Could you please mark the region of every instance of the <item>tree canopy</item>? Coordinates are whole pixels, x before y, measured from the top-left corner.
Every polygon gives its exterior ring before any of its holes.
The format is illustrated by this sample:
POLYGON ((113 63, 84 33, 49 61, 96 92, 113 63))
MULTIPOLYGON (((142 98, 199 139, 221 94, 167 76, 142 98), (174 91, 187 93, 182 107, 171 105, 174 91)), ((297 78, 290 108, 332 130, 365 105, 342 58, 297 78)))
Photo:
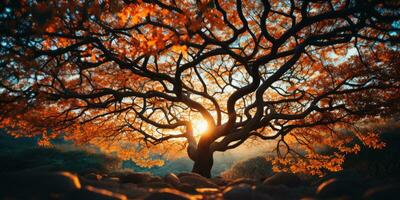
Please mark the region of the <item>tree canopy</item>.
POLYGON ((75 0, 68 1, 47 0, 6 0, 0 7, 0 116, 1 126, 14 136, 41 136, 41 145, 48 145, 50 139, 61 135, 78 143, 92 143, 109 152, 117 152, 122 158, 131 159, 143 166, 162 165, 161 161, 152 159, 152 155, 179 151, 186 148, 188 155, 195 163, 193 171, 209 177, 215 152, 235 148, 249 140, 268 140, 276 142, 276 166, 287 167, 294 172, 321 174, 326 170, 339 171, 346 154, 360 151, 359 141, 371 148, 382 148, 378 133, 363 129, 358 125, 364 120, 381 121, 399 113, 400 91, 400 5, 397 1, 357 0, 271 0, 267 1, 245 0, 75 0), (323 154, 323 149, 334 150, 329 154, 323 154))

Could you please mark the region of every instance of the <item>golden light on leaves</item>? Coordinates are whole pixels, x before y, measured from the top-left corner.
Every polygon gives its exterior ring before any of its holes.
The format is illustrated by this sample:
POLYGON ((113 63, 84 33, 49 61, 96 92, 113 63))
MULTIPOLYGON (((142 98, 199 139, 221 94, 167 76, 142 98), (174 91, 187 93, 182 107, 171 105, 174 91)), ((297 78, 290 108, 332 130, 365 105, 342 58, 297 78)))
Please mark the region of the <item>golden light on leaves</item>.
MULTIPOLYGON (((332 1, 331 6, 321 1, 226 1, 124 1, 120 0, 94 1, 67 1, 45 0, 39 2, 23 1, 19 7, 6 3, 9 10, 0 21, 0 27, 7 27, 2 44, 0 93, 0 127, 5 128, 14 136, 40 136, 39 145, 50 146, 51 134, 63 136, 79 144, 90 143, 109 153, 118 152, 121 159, 134 161, 142 166, 158 166, 164 164, 159 160, 153 160, 154 154, 165 156, 167 151, 188 153, 195 162, 197 152, 224 151, 240 146, 246 139, 273 140, 282 146, 282 158, 275 165, 287 166, 293 172, 307 172, 320 175, 324 170, 339 171, 345 155, 359 152, 362 146, 379 149, 386 145, 380 141, 379 133, 351 128, 361 120, 376 116, 387 118, 398 113, 400 96, 398 34, 392 31, 391 15, 397 22, 400 14, 379 7, 375 18, 358 7, 358 0, 353 6, 344 1, 332 1), (337 152, 325 156, 315 149, 329 148, 337 152), (374 21, 379 30, 368 26, 367 20, 374 21), (295 151, 294 146, 302 151, 299 157, 295 151), (366 16, 359 20, 353 20, 354 16, 366 16), (349 26, 348 17, 355 25, 349 26), (363 143, 351 145, 356 140, 363 143)), ((378 8, 376 1, 364 1, 362 6, 378 8)))

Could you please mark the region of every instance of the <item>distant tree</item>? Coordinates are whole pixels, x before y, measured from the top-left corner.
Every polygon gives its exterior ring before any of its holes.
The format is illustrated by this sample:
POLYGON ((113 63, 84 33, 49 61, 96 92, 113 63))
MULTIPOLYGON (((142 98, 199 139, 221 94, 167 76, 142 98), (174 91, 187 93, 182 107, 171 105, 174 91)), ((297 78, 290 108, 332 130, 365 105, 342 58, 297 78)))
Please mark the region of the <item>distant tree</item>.
POLYGON ((14 136, 42 135, 41 145, 45 145, 52 138, 60 134, 79 143, 92 143, 109 152, 115 151, 123 158, 129 158, 143 166, 161 165, 160 161, 152 157, 155 153, 176 152, 187 147, 188 156, 194 161, 193 171, 209 177, 213 162, 213 152, 233 149, 250 139, 275 140, 277 156, 275 166, 287 167, 294 172, 307 172, 320 175, 325 170, 338 171, 346 153, 357 153, 361 147, 352 142, 356 137, 372 148, 384 147, 377 133, 361 131, 357 124, 361 120, 382 120, 398 113, 400 103, 400 57, 399 53, 400 31, 400 4, 396 1, 356 0, 273 0, 267 1, 245 0, 78 0, 65 1, 51 0, 5 0, 0 7, 0 106, 1 126, 14 136), (320 153, 322 148, 333 148, 336 152, 328 155, 320 153))

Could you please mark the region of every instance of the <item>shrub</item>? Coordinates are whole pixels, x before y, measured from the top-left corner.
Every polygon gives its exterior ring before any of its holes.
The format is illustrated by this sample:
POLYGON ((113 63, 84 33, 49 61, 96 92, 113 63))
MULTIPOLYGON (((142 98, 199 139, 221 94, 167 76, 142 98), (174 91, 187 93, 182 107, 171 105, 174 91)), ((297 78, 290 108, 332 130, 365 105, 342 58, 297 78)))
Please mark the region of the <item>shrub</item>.
POLYGON ((4 173, 25 170, 33 170, 38 169, 42 170, 55 171, 64 170, 82 174, 82 173, 95 172, 107 172, 115 169, 119 167, 120 161, 114 157, 99 153, 91 153, 81 150, 70 150, 66 151, 53 147, 50 148, 38 147, 35 142, 35 138, 17 138, 19 139, 12 138, 6 135, 0 134, 0 164, 0 173, 4 173))
POLYGON ((243 161, 239 162, 235 164, 229 169, 221 173, 221 176, 226 179, 248 178, 256 179, 260 179, 271 176, 273 174, 272 167, 272 163, 265 158, 266 157, 259 156, 243 161))
POLYGON ((343 168, 347 170, 353 170, 357 172, 366 176, 382 178, 385 177, 400 177, 400 160, 398 159, 400 152, 400 129, 393 129, 385 132, 381 136, 382 140, 386 143, 386 147, 382 149, 377 150, 375 149, 363 148, 359 154, 347 156, 344 165, 343 163, 343 168))

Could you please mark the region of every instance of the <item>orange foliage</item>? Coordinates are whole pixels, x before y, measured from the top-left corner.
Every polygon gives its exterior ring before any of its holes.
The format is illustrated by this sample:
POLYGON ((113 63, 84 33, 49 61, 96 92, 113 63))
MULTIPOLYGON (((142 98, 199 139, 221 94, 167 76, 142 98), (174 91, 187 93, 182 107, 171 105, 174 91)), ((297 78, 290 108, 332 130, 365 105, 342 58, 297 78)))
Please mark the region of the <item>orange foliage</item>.
POLYGON ((379 139, 379 131, 362 129, 358 125, 363 120, 385 120, 397 115, 400 109, 400 74, 398 6, 374 1, 359 1, 349 4, 345 1, 233 1, 142 0, 138 1, 106 0, 102 1, 66 1, 46 0, 41 2, 21 0, 14 4, 6 3, 9 10, 2 14, 0 24, 3 40, 0 51, 1 78, 0 89, 0 126, 15 136, 40 136, 39 144, 47 146, 52 138, 62 136, 77 143, 90 143, 125 160, 132 160, 143 166, 162 165, 161 156, 173 157, 186 148, 189 156, 195 163, 204 162, 198 154, 208 152, 208 158, 215 152, 234 148, 249 139, 274 140, 279 157, 274 161, 276 169, 321 175, 326 171, 339 171, 346 155, 359 152, 362 145, 378 149, 386 146, 379 139), (195 121, 200 119, 207 121, 208 130, 201 134, 193 129, 195 121))

